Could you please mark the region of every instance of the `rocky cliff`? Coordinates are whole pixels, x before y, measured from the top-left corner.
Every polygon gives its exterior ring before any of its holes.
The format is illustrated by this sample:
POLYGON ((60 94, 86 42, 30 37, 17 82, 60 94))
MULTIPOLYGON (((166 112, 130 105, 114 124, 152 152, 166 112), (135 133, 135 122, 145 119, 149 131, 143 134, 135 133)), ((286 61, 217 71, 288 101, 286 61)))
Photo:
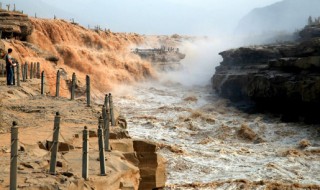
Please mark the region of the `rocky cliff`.
POLYGON ((262 46, 244 47, 229 50, 219 53, 224 58, 220 65, 216 68, 216 72, 212 78, 212 85, 219 95, 223 97, 228 98, 235 102, 244 101, 248 102, 253 102, 256 108, 260 111, 268 110, 274 113, 280 113, 283 120, 296 121, 319 122, 319 112, 315 111, 320 105, 320 37, 319 33, 320 25, 306 26, 300 33, 301 37, 298 42, 287 44, 279 44, 262 46))
POLYGON ((27 36, 31 34, 33 29, 33 27, 30 20, 29 20, 27 15, 21 13, 16 11, 7 11, 0 9, 0 38, 4 39, 7 38, 13 38, 25 40, 27 36))

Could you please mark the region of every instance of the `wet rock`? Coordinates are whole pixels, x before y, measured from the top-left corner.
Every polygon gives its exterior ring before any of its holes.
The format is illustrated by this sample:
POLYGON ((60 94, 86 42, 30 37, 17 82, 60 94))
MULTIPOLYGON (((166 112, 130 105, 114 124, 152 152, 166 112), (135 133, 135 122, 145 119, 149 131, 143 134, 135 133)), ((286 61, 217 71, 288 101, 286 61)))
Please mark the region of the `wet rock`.
POLYGON ((242 138, 243 139, 251 141, 255 140, 257 138, 257 134, 249 127, 247 125, 243 124, 239 130, 238 132, 238 136, 242 138))
POLYGON ((308 139, 304 139, 299 142, 299 147, 303 149, 311 145, 310 141, 306 140, 308 139))
POLYGON ((219 67, 216 67, 216 72, 212 78, 212 86, 220 96, 227 98, 238 104, 242 102, 247 105, 251 105, 254 109, 246 108, 244 110, 265 112, 268 111, 283 115, 281 120, 288 121, 320 122, 320 117, 319 112, 314 112, 320 105, 320 44, 318 30, 320 31, 320 25, 317 26, 307 27, 302 31, 300 41, 292 43, 248 47, 244 47, 229 50, 219 53, 224 58, 219 67))

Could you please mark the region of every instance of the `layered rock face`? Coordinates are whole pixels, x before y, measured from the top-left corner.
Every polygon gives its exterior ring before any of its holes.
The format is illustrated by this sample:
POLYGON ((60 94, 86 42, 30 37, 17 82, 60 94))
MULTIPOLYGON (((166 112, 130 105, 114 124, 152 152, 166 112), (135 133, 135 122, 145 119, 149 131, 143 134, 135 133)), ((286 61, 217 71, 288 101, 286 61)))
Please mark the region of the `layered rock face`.
POLYGON ((32 23, 30 21, 27 15, 14 11, 7 11, 0 9, 0 30, 2 34, 1 38, 17 38, 23 40, 25 40, 27 36, 31 34, 33 29, 32 23))
POLYGON ((261 111, 267 110, 281 114, 283 119, 294 120, 301 120, 315 122, 320 122, 319 112, 314 111, 320 106, 320 32, 319 34, 320 25, 306 26, 300 33, 301 39, 297 42, 289 44, 284 44, 248 47, 243 47, 222 52, 220 54, 223 58, 221 64, 216 68, 216 72, 212 78, 212 85, 219 95, 236 102, 243 101, 250 101, 255 103, 256 107, 261 111))

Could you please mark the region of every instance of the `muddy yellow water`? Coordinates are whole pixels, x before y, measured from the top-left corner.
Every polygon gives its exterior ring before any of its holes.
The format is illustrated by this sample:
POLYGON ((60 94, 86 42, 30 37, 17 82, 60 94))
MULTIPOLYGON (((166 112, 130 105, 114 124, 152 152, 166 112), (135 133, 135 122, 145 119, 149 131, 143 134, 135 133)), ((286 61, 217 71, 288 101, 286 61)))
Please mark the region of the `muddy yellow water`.
MULTIPOLYGON (((191 86, 187 87, 179 84, 169 83, 152 82, 129 87, 127 86, 119 87, 115 93, 115 104, 122 110, 122 114, 127 118, 130 135, 135 138, 148 139, 157 143, 161 146, 159 151, 168 161, 168 178, 167 182, 168 186, 175 184, 180 185, 196 183, 204 184, 222 181, 242 179, 252 181, 271 181, 282 183, 312 184, 320 185, 320 127, 315 125, 309 125, 293 123, 283 123, 278 118, 267 115, 242 113, 230 105, 227 101, 216 96, 209 86, 191 86)), ((238 189, 234 186, 220 189, 238 189)))

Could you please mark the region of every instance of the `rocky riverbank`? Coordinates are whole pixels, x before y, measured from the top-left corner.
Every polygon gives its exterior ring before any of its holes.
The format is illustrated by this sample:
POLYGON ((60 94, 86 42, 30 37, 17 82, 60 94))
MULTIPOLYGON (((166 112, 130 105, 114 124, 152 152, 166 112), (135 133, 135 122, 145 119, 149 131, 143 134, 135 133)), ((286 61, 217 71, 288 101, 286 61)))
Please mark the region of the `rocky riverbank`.
POLYGON ((0 168, 1 172, 0 177, 0 189, 7 189, 9 185, 10 157, 10 128, 13 121, 17 121, 19 129, 18 180, 19 189, 124 189, 151 189, 164 187, 166 179, 166 170, 164 158, 156 152, 158 146, 152 142, 141 140, 135 140, 131 138, 125 128, 125 122, 124 118, 119 116, 119 109, 117 112, 117 126, 111 127, 110 140, 111 152, 106 152, 106 176, 100 176, 99 155, 97 132, 97 128, 98 118, 101 113, 101 105, 94 104, 90 107, 86 107, 85 101, 79 96, 74 102, 66 98, 60 98, 41 96, 38 90, 40 79, 29 79, 19 87, 6 87, 4 78, 0 78, 0 157, 1 161, 0 168), (59 149, 57 167, 57 175, 52 175, 48 174, 50 155, 50 151, 45 146, 52 141, 53 117, 58 110, 61 116, 60 144, 59 149), (81 178, 82 166, 82 131, 84 126, 87 126, 89 131, 89 180, 85 180, 81 178))
POLYGON ((212 78, 212 86, 220 96, 227 98, 235 102, 246 102, 241 105, 247 105, 252 102, 256 111, 270 111, 274 113, 280 114, 283 120, 288 121, 320 122, 319 112, 316 111, 320 104, 320 25, 308 25, 300 33, 300 39, 295 42, 260 46, 244 47, 229 50, 219 53, 224 58, 219 67, 216 67, 216 72, 212 78))

